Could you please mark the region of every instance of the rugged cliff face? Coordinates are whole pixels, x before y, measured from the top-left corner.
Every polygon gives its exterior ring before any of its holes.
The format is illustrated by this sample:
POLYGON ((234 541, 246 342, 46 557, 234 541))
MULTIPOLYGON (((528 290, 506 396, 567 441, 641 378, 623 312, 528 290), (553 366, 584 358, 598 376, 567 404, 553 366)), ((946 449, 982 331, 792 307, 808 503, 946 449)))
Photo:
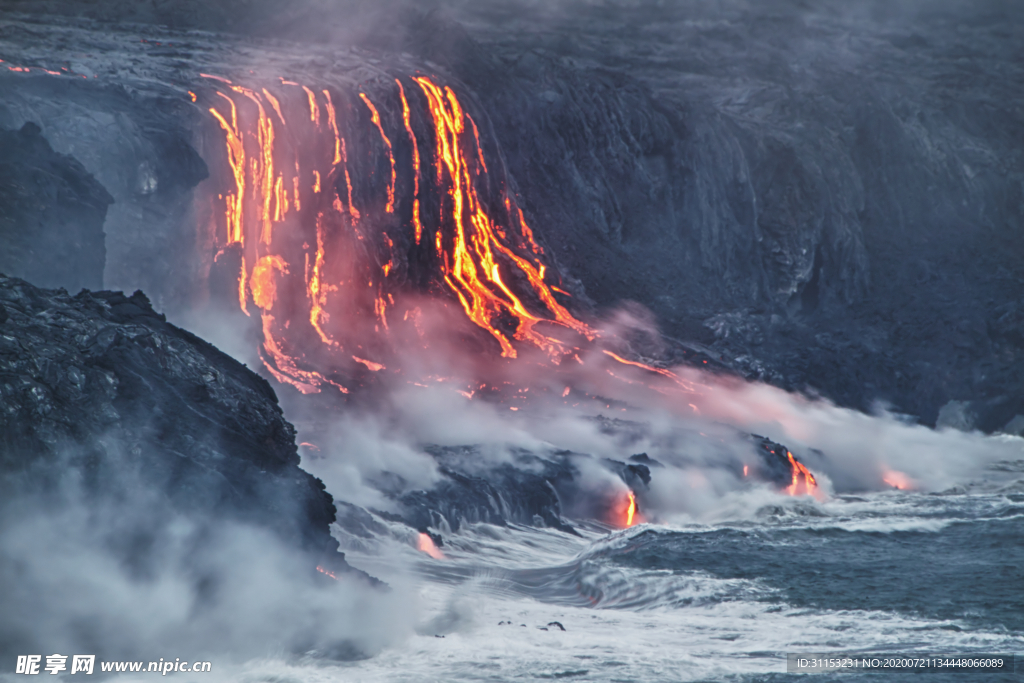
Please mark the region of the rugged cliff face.
POLYGON ((35 123, 27 123, 18 131, 0 131, 0 206, 4 207, 0 220, 0 272, 29 279, 45 287, 64 287, 73 291, 86 287, 96 289, 102 288, 105 248, 103 227, 108 207, 114 200, 77 160, 54 152, 35 123))
POLYGON ((144 295, 85 291, 73 297, 62 290, 41 290, 22 280, 4 277, 0 282, 0 454, 4 500, 9 503, 30 492, 53 497, 59 505, 63 488, 75 481, 98 506, 130 496, 132 486, 141 485, 154 493, 155 504, 209 524, 244 523, 270 529, 285 542, 336 569, 346 567, 328 530, 336 510, 321 482, 300 469, 293 427, 284 419, 271 386, 244 366, 155 313, 144 295))
MULTIPOLYGON (((68 226, 86 225, 94 213, 87 209, 74 211, 75 220, 62 224, 49 222, 33 247, 38 253, 48 253, 64 265, 58 269, 73 272, 77 263, 87 263, 94 273, 100 258, 99 277, 77 282, 38 278, 38 274, 6 266, 3 272, 25 276, 40 286, 64 286, 74 293, 80 287, 146 291, 160 310, 192 304, 188 282, 194 279, 201 264, 192 255, 205 245, 198 244, 191 189, 209 174, 205 164, 191 144, 191 110, 178 98, 171 98, 168 85, 150 81, 147 94, 106 80, 101 84, 90 68, 65 59, 65 69, 83 69, 73 77, 58 78, 39 69, 24 73, 5 70, 8 77, 24 76, 5 87, 7 97, 0 97, 0 126, 18 129, 30 123, 59 155, 68 155, 101 186, 109 206, 93 229, 105 237, 105 254, 82 242, 68 226), (53 235, 43 242, 42 234, 53 235)), ((3 26, 7 41, 24 41, 45 51, 48 39, 25 26, 3 26)), ((66 192, 52 199, 40 197, 41 188, 33 190, 37 200, 67 205, 72 201, 66 192)), ((7 48, 4 66, 21 61, 23 48, 7 48)), ((102 46, 80 45, 82 58, 102 46)))

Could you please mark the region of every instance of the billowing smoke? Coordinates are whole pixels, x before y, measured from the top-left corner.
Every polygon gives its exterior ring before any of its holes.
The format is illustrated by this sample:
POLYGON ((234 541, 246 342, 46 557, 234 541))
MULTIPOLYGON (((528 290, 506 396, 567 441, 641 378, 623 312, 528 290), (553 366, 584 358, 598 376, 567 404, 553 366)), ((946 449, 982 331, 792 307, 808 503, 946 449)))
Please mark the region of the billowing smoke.
POLYGON ((29 482, 0 505, 0 580, 6 588, 0 601, 0 652, 4 659, 31 653, 96 654, 100 660, 206 659, 223 675, 225 668, 254 657, 273 655, 289 658, 304 656, 349 659, 369 656, 410 632, 415 611, 409 592, 399 585, 381 586, 358 574, 329 575, 312 571, 318 559, 299 551, 262 526, 175 510, 148 482, 132 477, 128 458, 120 474, 102 481, 103 495, 86 483, 90 473, 69 459, 58 487, 43 491, 29 482))
MULTIPOLYGON (((670 369, 626 364, 603 348, 580 353, 580 361, 549 366, 542 353, 526 354, 515 362, 463 363, 458 353, 436 355, 429 349, 409 350, 407 368, 417 368, 420 355, 440 379, 425 385, 400 375, 385 379, 370 411, 356 407, 341 420, 321 417, 332 425, 315 438, 317 452, 303 462, 343 499, 385 510, 392 509, 393 501, 353 490, 353 481, 373 487, 386 479, 386 473, 399 474, 404 490, 428 489, 439 480, 436 467, 424 447, 477 445, 467 471, 485 473, 504 463, 516 463, 516 452, 526 451, 548 457, 572 452, 580 487, 608 506, 625 495, 629 487, 603 463, 640 454, 664 466, 653 470, 649 488, 639 493, 644 519, 665 523, 751 517, 768 505, 783 503, 787 490, 756 475, 764 463, 749 435, 758 434, 786 445, 817 477, 819 501, 837 493, 911 489, 937 492, 961 485, 1005 485, 998 463, 1019 460, 1024 450, 1024 438, 930 429, 881 410, 874 416, 766 385, 684 366, 670 369), (464 391, 465 386, 477 386, 477 393, 464 391)), ((650 326, 625 327, 638 324, 634 310, 617 316, 601 330, 605 339, 653 339, 650 326)), ((585 510, 600 521, 613 522, 597 508, 585 510)))

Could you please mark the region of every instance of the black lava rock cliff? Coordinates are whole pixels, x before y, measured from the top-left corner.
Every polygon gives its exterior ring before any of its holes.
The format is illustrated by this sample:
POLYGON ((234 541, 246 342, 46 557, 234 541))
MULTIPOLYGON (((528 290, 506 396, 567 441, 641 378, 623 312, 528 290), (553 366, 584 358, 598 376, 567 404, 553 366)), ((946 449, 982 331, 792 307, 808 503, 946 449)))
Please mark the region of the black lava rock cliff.
POLYGON ((72 476, 98 504, 125 497, 134 483, 155 494, 159 503, 180 514, 210 521, 233 521, 271 529, 287 544, 336 572, 348 569, 329 531, 336 510, 321 481, 300 469, 294 429, 285 419, 268 382, 201 339, 164 321, 140 291, 129 297, 117 292, 88 292, 70 296, 63 290, 42 290, 20 279, 0 277, 0 498, 9 502, 25 492, 59 497, 72 476))
POLYGON ((27 123, 17 132, 0 129, 0 271, 14 276, 27 278, 43 287, 64 287, 73 291, 83 288, 102 288, 105 260, 105 238, 103 228, 108 206, 115 201, 99 182, 75 159, 55 152, 34 123, 27 123))

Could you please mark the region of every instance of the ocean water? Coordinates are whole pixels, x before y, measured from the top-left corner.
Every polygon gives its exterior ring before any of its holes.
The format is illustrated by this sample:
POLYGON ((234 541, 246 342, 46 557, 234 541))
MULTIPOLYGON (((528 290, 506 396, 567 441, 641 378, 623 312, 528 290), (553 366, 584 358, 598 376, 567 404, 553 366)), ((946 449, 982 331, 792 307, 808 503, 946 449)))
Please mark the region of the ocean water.
MULTIPOLYGON (((519 681, 552 680, 605 681, 919 681, 913 673, 786 674, 786 653, 1024 653, 1024 493, 1017 484, 998 491, 932 494, 897 491, 834 497, 823 502, 782 496, 747 519, 710 524, 664 526, 644 524, 621 531, 589 525, 579 537, 545 529, 475 525, 447 537, 442 560, 415 551, 348 546, 351 563, 387 580, 414 583, 419 622, 415 635, 365 660, 343 663, 271 660, 250 663, 238 671, 239 679, 255 681, 519 681)), ((928 673, 924 681, 978 681, 1022 680, 1021 673, 928 673)))

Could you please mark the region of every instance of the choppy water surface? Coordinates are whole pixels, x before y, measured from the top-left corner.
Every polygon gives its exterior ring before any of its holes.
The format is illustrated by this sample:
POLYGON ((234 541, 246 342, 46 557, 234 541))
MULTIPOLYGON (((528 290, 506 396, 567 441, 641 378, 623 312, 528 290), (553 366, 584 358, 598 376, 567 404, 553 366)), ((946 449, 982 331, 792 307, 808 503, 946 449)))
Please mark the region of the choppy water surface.
MULTIPOLYGON (((477 526, 449 539, 443 561, 407 553, 407 565, 387 553, 349 553, 353 562, 380 576, 402 583, 411 571, 419 580, 420 634, 368 660, 340 665, 259 663, 245 673, 250 680, 353 681, 507 681, 561 679, 596 681, 786 681, 806 678, 785 673, 785 652, 979 653, 1024 651, 1024 494, 1011 488, 998 492, 943 495, 898 492, 839 497, 826 502, 785 499, 761 508, 751 520, 671 527, 646 525, 623 531, 588 529, 582 539, 547 530, 477 526)), ((1002 680, 995 674, 930 674, 928 680, 1002 680)), ((840 680, 910 680, 911 674, 843 674, 840 680)))

